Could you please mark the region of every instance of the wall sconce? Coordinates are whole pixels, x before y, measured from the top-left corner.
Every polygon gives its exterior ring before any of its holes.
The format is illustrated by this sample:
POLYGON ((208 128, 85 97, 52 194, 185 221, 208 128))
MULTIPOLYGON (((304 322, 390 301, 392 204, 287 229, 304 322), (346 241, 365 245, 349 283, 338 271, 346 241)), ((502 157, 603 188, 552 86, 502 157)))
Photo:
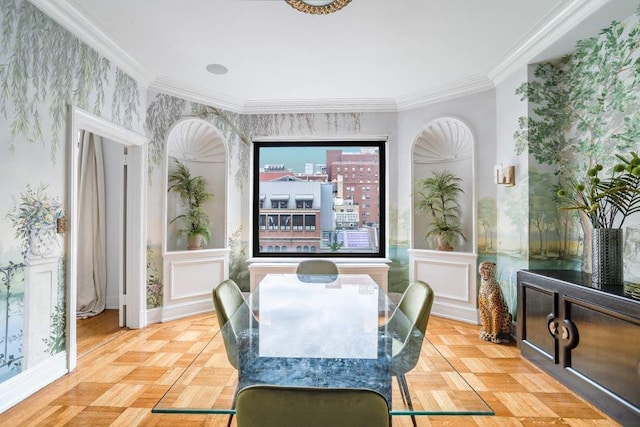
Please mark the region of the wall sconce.
POLYGON ((503 185, 511 187, 515 185, 515 167, 511 166, 503 167, 503 164, 499 164, 494 167, 494 180, 495 184, 503 185))

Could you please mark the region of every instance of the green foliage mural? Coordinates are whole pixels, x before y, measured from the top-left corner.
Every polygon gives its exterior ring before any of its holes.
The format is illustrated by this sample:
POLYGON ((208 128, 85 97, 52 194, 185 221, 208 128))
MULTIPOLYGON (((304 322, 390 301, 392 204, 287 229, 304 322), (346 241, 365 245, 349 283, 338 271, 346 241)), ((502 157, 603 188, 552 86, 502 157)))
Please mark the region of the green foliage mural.
MULTIPOLYGON (((137 82, 43 13, 27 0, 0 0, 0 118, 2 122, 3 174, 3 201, 0 205, 0 218, 3 234, 0 250, 0 313, 3 333, 0 337, 0 382, 22 371, 24 362, 29 355, 22 354, 24 340, 31 337, 45 348, 49 355, 64 350, 66 317, 64 295, 66 279, 62 237, 55 232, 56 219, 63 216, 63 208, 67 203, 64 184, 67 173, 64 154, 68 106, 73 105, 130 129, 140 126, 140 96, 137 82), (34 270, 28 262, 17 264, 14 258, 21 256, 21 258, 40 259, 46 257, 52 271, 57 271, 58 290, 48 332, 22 331, 26 313, 37 312, 24 304, 25 286, 33 281, 34 270), (31 182, 37 175, 44 185, 31 182)), ((41 293, 32 291, 30 295, 38 297, 41 293)), ((56 276, 50 279, 55 286, 56 276)))
MULTIPOLYGON (((67 104, 72 104, 98 115, 103 115, 111 65, 108 60, 101 56, 25 0, 0 0, 2 13, 1 30, 2 39, 0 43, 3 52, 11 52, 6 63, 0 63, 0 112, 11 117, 10 134, 31 143, 39 142, 50 150, 52 161, 55 161, 57 151, 61 146, 64 133, 67 104), (50 129, 46 133, 42 127, 44 116, 50 117, 50 129)), ((137 83, 122 71, 116 68, 111 110, 111 120, 131 129, 134 117, 138 119, 139 97, 137 83)), ((14 150, 15 139, 9 142, 9 149, 14 150)))
POLYGON ((564 57, 558 61, 539 64, 535 69, 535 80, 521 85, 516 93, 533 105, 532 114, 519 120, 519 130, 515 133, 517 153, 521 155, 526 149, 539 163, 552 165, 557 168, 560 176, 571 175, 576 166, 580 167, 580 172, 585 172, 594 162, 610 160, 612 151, 625 152, 637 146, 640 139, 640 49, 640 29, 637 16, 624 23, 614 22, 597 36, 577 42, 575 53, 564 57))
POLYGON ((484 197, 479 200, 478 205, 477 221, 482 230, 478 237, 478 250, 481 252, 495 252, 496 248, 494 245, 494 235, 497 222, 497 204, 495 198, 491 197, 484 197))
MULTIPOLYGON (((212 123, 224 136, 229 150, 229 162, 232 166, 229 171, 232 176, 237 190, 243 192, 249 182, 250 162, 250 143, 252 138, 269 136, 306 135, 322 134, 329 135, 333 132, 339 134, 357 134, 361 132, 361 113, 336 114, 332 113, 320 114, 257 114, 245 115, 231 112, 215 107, 187 101, 166 94, 156 94, 148 103, 145 127, 150 137, 149 156, 149 173, 164 160, 165 147, 167 134, 173 125, 182 118, 197 117, 212 123)), ((228 239, 228 245, 231 250, 230 257, 230 277, 245 291, 249 291, 249 273, 246 258, 247 243, 242 241, 242 225, 228 239)), ((157 289, 162 279, 157 276, 148 276, 148 303, 151 297, 154 306, 162 303, 156 291, 149 297, 149 289, 157 289)))
POLYGON ((161 266, 162 264, 160 248, 154 248, 148 245, 146 255, 147 279, 146 291, 147 299, 147 308, 150 309, 162 306, 162 302, 163 294, 161 266))
POLYGON ((519 118, 519 129, 514 133, 516 152, 521 155, 526 152, 541 165, 550 165, 539 168, 532 166, 529 171, 529 184, 530 212, 528 220, 531 231, 531 255, 548 259, 568 259, 582 255, 584 269, 589 270, 587 254, 590 224, 576 213, 558 209, 557 191, 586 180, 589 169, 597 163, 603 164, 606 174, 618 160, 613 154, 640 150, 640 10, 623 22, 614 21, 598 35, 578 42, 574 53, 553 62, 542 63, 535 66, 533 80, 522 84, 516 91, 523 101, 529 101, 529 116, 519 118))
POLYGON ((246 292, 250 291, 250 278, 246 254, 246 246, 242 243, 241 238, 242 228, 238 228, 228 239, 228 246, 230 250, 230 268, 229 277, 236 282, 242 291, 246 292))

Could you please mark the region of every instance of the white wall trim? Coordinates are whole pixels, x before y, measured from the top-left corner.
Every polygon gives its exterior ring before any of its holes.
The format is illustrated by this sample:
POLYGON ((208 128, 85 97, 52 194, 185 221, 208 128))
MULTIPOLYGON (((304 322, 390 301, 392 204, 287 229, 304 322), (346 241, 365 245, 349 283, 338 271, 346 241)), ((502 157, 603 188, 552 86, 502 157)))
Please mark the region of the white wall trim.
POLYGON ((247 100, 244 104, 243 113, 247 114, 296 113, 324 113, 377 112, 381 113, 398 111, 397 102, 394 98, 356 98, 352 99, 342 98, 328 98, 326 99, 311 99, 301 100, 285 99, 263 100, 247 100))
MULTIPOLYGON (((206 298, 195 301, 166 305, 160 308, 160 322, 166 322, 183 318, 200 314, 212 312, 214 311, 213 301, 211 297, 207 296, 206 298)), ((155 315, 154 319, 158 319, 155 315)))
POLYGON ((142 146, 148 141, 147 137, 130 130, 122 127, 101 117, 95 115, 77 107, 72 107, 74 126, 81 129, 86 129, 109 139, 118 141, 125 140, 127 141, 126 145, 142 146))
POLYGON ((559 5, 541 20, 542 24, 525 36, 522 40, 518 41, 517 46, 510 52, 487 74, 496 86, 502 82, 518 69, 525 66, 546 49, 610 0, 575 0, 565 7, 559 5))
POLYGON ((44 387, 67 373, 67 356, 66 352, 60 352, 29 369, 1 383, 0 384, 0 413, 2 413, 44 387))
POLYGON ((511 51, 505 53, 504 59, 500 61, 485 75, 479 75, 435 89, 410 93, 396 97, 362 99, 311 99, 301 100, 283 99, 261 100, 241 100, 228 95, 218 93, 164 76, 157 75, 130 55, 113 40, 86 18, 66 0, 28 0, 45 13, 143 85, 153 90, 203 104, 216 106, 233 112, 247 114, 270 113, 377 112, 400 112, 491 89, 501 82, 520 67, 524 66, 536 56, 599 8, 606 4, 609 0, 574 0, 567 6, 559 5, 540 21, 540 25, 516 43, 511 51))
POLYGON ((127 326, 134 328, 146 327, 146 276, 147 166, 147 138, 143 136, 81 109, 70 105, 68 109, 67 124, 67 144, 69 144, 68 187, 70 198, 67 214, 68 218, 66 289, 67 307, 67 345, 68 371, 74 371, 77 361, 76 322, 75 309, 77 302, 77 268, 78 232, 77 203, 78 179, 77 172, 79 167, 78 160, 79 147, 76 141, 76 133, 80 128, 92 132, 129 147, 128 200, 130 206, 127 212, 127 221, 129 229, 127 244, 127 278, 128 286, 127 305, 133 309, 128 310, 127 326))
POLYGON ((456 98, 470 95, 492 89, 496 86, 488 77, 482 75, 478 75, 467 79, 454 82, 449 85, 430 90, 412 93, 397 98, 397 112, 404 111, 418 108, 456 98))
POLYGON ((149 89, 205 105, 212 105, 236 113, 243 113, 244 105, 242 100, 208 90, 199 86, 176 80, 163 76, 159 76, 149 85, 149 89))
POLYGON ((141 85, 146 87, 155 77, 153 72, 144 66, 129 54, 90 21, 81 13, 68 2, 64 0, 29 0, 32 4, 69 31, 100 54, 111 61, 119 68, 131 77, 138 81, 141 85))

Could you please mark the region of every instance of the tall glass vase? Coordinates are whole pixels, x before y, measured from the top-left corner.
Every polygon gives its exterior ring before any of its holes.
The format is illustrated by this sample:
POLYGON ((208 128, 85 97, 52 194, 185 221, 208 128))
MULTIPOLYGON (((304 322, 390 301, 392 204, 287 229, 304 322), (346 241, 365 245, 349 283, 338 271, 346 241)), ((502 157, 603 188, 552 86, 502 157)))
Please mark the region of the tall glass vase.
POLYGON ((623 285, 623 230, 618 228, 594 228, 592 231, 592 283, 599 285, 623 285))

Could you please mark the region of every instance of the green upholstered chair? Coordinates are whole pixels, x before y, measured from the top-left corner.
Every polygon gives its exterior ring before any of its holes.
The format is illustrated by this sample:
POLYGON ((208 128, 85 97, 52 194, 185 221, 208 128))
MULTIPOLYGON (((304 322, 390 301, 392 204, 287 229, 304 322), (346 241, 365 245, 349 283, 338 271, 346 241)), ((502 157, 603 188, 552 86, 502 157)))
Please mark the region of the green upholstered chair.
POLYGON ((263 385, 256 385, 241 389, 237 395, 236 408, 237 427, 342 427, 385 427, 390 425, 389 409, 385 398, 376 391, 364 389, 331 389, 311 387, 294 387, 263 385))
POLYGON ((335 263, 329 260, 321 259, 313 259, 309 260, 305 260, 299 263, 297 267, 296 272, 299 280, 303 282, 331 282, 335 281, 338 275, 338 269, 335 263))
MULTIPOLYGON (((219 325, 221 330, 231 317, 245 302, 242 292, 233 280, 228 279, 218 284, 213 290, 212 294, 214 306, 219 325)), ((238 360, 236 338, 239 325, 234 324, 232 328, 228 327, 224 329, 223 338, 228 359, 231 365, 238 370, 238 360)))
MULTIPOLYGON (((415 367, 419 359, 422 345, 434 299, 434 293, 430 286, 422 281, 415 281, 410 284, 405 291, 396 309, 384 326, 392 338, 392 349, 391 372, 397 377, 402 398, 409 408, 413 410, 405 374, 415 367), (413 327, 420 331, 419 336, 412 333, 413 327)), ((415 426, 415 420, 412 415, 412 420, 415 426)))

